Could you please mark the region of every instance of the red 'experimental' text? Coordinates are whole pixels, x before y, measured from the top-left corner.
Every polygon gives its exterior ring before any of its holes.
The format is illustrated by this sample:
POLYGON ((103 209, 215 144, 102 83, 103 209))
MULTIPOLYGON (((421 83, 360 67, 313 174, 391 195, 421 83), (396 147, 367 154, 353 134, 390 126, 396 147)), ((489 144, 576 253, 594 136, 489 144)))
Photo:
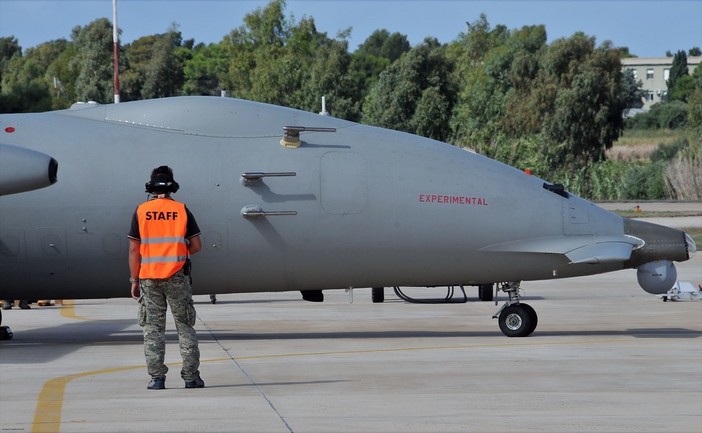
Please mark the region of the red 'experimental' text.
POLYGON ((419 194, 419 202, 424 203, 448 204, 477 206, 487 206, 488 204, 486 198, 482 197, 475 197, 451 195, 435 194, 419 194))

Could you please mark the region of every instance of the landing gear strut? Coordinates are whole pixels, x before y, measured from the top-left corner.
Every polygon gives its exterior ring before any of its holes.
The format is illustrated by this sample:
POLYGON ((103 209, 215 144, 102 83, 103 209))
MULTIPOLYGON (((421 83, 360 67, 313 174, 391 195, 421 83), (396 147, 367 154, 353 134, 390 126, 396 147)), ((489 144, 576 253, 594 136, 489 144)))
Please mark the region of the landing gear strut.
POLYGON ((505 303, 492 317, 497 318, 501 330, 507 337, 525 337, 530 335, 535 329, 537 325, 538 319, 536 312, 532 307, 519 301, 520 282, 509 282, 500 285, 500 289, 508 294, 508 299, 505 303))
MULTIPOLYGON (((9 327, 7 326, 0 326, 0 340, 8 340, 12 339, 13 335, 13 334, 9 327)), ((2 313, 0 310, 0 325, 2 322, 2 313)))

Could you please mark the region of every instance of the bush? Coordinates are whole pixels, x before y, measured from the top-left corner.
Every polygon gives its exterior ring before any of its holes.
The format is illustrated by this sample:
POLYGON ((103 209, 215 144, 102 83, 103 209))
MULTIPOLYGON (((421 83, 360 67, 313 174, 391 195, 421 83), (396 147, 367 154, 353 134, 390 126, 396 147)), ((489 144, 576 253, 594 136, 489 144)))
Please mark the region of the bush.
POLYGON ((640 113, 626 120, 624 125, 628 129, 656 129, 661 128, 676 129, 686 126, 688 118, 688 107, 686 103, 679 101, 673 101, 662 103, 654 104, 648 112, 640 113))
POLYGON ((666 195, 664 176, 665 165, 662 161, 656 163, 631 165, 630 169, 625 171, 621 187, 619 199, 630 200, 645 200, 664 199, 666 195))
POLYGON ((666 198, 666 188, 664 178, 665 164, 661 162, 655 163, 636 163, 614 160, 608 160, 591 164, 579 170, 563 171, 556 177, 556 181, 564 184, 568 190, 589 200, 641 200, 662 199, 666 198))
POLYGON ((679 200, 702 200, 702 136, 698 135, 696 142, 681 150, 677 155, 667 166, 665 170, 665 179, 668 197, 679 200))
POLYGON ((686 148, 690 145, 686 138, 678 138, 673 143, 667 144, 661 143, 656 150, 653 151, 650 156, 650 160, 653 162, 664 161, 669 161, 673 159, 681 150, 686 148))

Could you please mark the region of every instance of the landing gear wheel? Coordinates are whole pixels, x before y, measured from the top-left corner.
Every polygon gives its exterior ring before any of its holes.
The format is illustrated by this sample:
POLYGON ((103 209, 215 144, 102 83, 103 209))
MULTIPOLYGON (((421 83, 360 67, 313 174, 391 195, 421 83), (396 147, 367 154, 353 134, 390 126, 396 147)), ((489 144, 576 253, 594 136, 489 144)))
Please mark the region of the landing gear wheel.
POLYGON ((493 286, 493 284, 480 284, 478 287, 478 296, 480 301, 493 301, 494 297, 493 286))
POLYGON ((525 337, 530 335, 536 328, 538 320, 535 310, 527 304, 518 303, 510 305, 503 309, 498 319, 499 325, 502 332, 509 337, 525 337))
MULTIPOLYGON (((0 326, 0 340, 8 340, 12 339, 13 335, 13 334, 9 327, 7 326, 0 326)), ((0 309, 0 323, 2 323, 2 312, 0 309)))
POLYGON ((13 338, 13 334, 9 327, 5 326, 0 326, 0 340, 9 340, 13 338))
POLYGON ((372 290, 372 302, 375 303, 380 303, 384 302, 384 287, 373 287, 372 290))

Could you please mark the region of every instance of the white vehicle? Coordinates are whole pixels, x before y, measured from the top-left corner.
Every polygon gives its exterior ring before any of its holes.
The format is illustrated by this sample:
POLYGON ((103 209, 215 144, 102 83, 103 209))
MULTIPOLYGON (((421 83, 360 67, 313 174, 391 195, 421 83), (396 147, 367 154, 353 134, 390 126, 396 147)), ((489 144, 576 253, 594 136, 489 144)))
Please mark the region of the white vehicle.
POLYGON ((669 300, 674 301, 697 301, 702 300, 702 288, 695 288, 692 283, 685 281, 676 281, 673 287, 667 292, 656 296, 666 302, 669 300))

